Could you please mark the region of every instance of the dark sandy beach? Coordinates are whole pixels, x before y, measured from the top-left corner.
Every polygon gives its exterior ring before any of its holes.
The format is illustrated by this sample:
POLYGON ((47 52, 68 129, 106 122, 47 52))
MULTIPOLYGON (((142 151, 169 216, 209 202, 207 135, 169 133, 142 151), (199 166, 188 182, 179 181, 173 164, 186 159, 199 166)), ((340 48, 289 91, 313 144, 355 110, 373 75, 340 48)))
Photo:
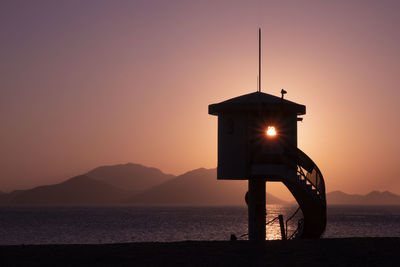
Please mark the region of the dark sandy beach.
POLYGON ((253 244, 248 241, 193 241, 166 243, 136 243, 89 245, 36 245, 0 246, 0 266, 295 266, 400 266, 400 238, 344 238, 342 239, 302 240, 280 241, 267 241, 262 244, 253 244))

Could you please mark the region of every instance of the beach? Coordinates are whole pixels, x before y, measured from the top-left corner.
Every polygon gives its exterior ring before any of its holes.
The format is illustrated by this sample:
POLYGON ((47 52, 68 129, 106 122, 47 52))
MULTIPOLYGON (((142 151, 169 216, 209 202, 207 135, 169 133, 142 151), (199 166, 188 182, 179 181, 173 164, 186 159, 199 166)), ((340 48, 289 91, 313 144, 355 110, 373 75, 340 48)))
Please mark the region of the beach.
POLYGON ((0 266, 399 266, 400 238, 340 238, 336 239, 302 240, 282 241, 278 240, 268 241, 257 244, 247 241, 192 241, 156 243, 148 242, 142 243, 96 244, 90 245, 86 244, 66 245, 26 245, 0 246, 0 266))

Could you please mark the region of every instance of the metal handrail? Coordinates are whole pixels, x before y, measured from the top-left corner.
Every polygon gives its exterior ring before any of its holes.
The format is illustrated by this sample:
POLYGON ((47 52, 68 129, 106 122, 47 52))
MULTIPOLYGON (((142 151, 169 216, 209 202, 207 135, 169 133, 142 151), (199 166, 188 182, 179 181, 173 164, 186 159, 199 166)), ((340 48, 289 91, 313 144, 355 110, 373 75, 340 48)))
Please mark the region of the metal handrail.
POLYGON ((297 169, 298 174, 302 177, 308 182, 317 190, 319 194, 318 195, 323 199, 325 199, 325 185, 322 173, 321 172, 315 163, 303 152, 299 149, 297 147, 297 161, 298 171, 297 169), (308 172, 304 174, 304 170, 308 172))
POLYGON ((286 144, 285 148, 290 151, 291 151, 291 154, 296 157, 289 160, 294 162, 297 166, 297 174, 313 186, 317 190, 320 197, 325 200, 325 183, 321 172, 318 167, 309 156, 295 146, 286 144))
MULTIPOLYGON (((318 167, 304 152, 297 148, 292 147, 291 151, 296 152, 297 158, 296 156, 297 173, 300 177, 310 184, 317 192, 318 197, 322 200, 323 205, 326 206, 325 185, 324 179, 322 174, 318 167)), ((300 206, 286 221, 285 230, 285 234, 287 239, 291 239, 296 237, 302 231, 301 227, 304 222, 304 217, 298 221, 298 225, 295 231, 288 237, 288 229, 287 225, 290 220, 297 214, 300 209, 300 206)))
POLYGON ((294 218, 297 213, 299 212, 300 208, 299 206, 296 211, 285 221, 285 235, 287 239, 288 233, 288 228, 287 226, 289 221, 294 218))
POLYGON ((297 228, 296 229, 288 239, 289 240, 295 238, 296 236, 300 231, 300 227, 303 227, 304 219, 305 218, 300 218, 302 219, 299 219, 297 228))

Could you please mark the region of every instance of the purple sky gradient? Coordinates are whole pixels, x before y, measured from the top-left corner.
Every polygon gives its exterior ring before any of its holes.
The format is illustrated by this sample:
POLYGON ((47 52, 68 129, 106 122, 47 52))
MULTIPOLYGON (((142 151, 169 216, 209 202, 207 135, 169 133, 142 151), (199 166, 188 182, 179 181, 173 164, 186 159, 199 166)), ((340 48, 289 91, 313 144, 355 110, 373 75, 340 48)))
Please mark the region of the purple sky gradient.
POLYGON ((285 87, 288 99, 307 106, 307 114, 299 127, 299 147, 317 163, 325 176, 328 191, 341 190, 352 193, 366 193, 372 189, 387 190, 400 194, 400 140, 400 90, 399 85, 400 1, 116 1, 13 1, 0 1, 0 148, 0 190, 7 191, 48 183, 55 183, 103 164, 134 162, 159 168, 168 173, 179 174, 194 168, 216 166, 217 118, 207 115, 207 105, 256 90, 258 65, 257 33, 259 25, 263 32, 263 91, 276 95, 285 87))

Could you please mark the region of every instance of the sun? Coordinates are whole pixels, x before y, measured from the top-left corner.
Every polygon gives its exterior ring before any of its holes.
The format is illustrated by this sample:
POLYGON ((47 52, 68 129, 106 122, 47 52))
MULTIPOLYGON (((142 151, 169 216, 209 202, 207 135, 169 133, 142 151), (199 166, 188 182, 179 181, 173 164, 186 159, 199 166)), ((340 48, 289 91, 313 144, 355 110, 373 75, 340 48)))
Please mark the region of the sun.
POLYGON ((273 126, 268 126, 265 132, 267 136, 272 136, 270 137, 276 136, 277 133, 275 127, 273 126))

